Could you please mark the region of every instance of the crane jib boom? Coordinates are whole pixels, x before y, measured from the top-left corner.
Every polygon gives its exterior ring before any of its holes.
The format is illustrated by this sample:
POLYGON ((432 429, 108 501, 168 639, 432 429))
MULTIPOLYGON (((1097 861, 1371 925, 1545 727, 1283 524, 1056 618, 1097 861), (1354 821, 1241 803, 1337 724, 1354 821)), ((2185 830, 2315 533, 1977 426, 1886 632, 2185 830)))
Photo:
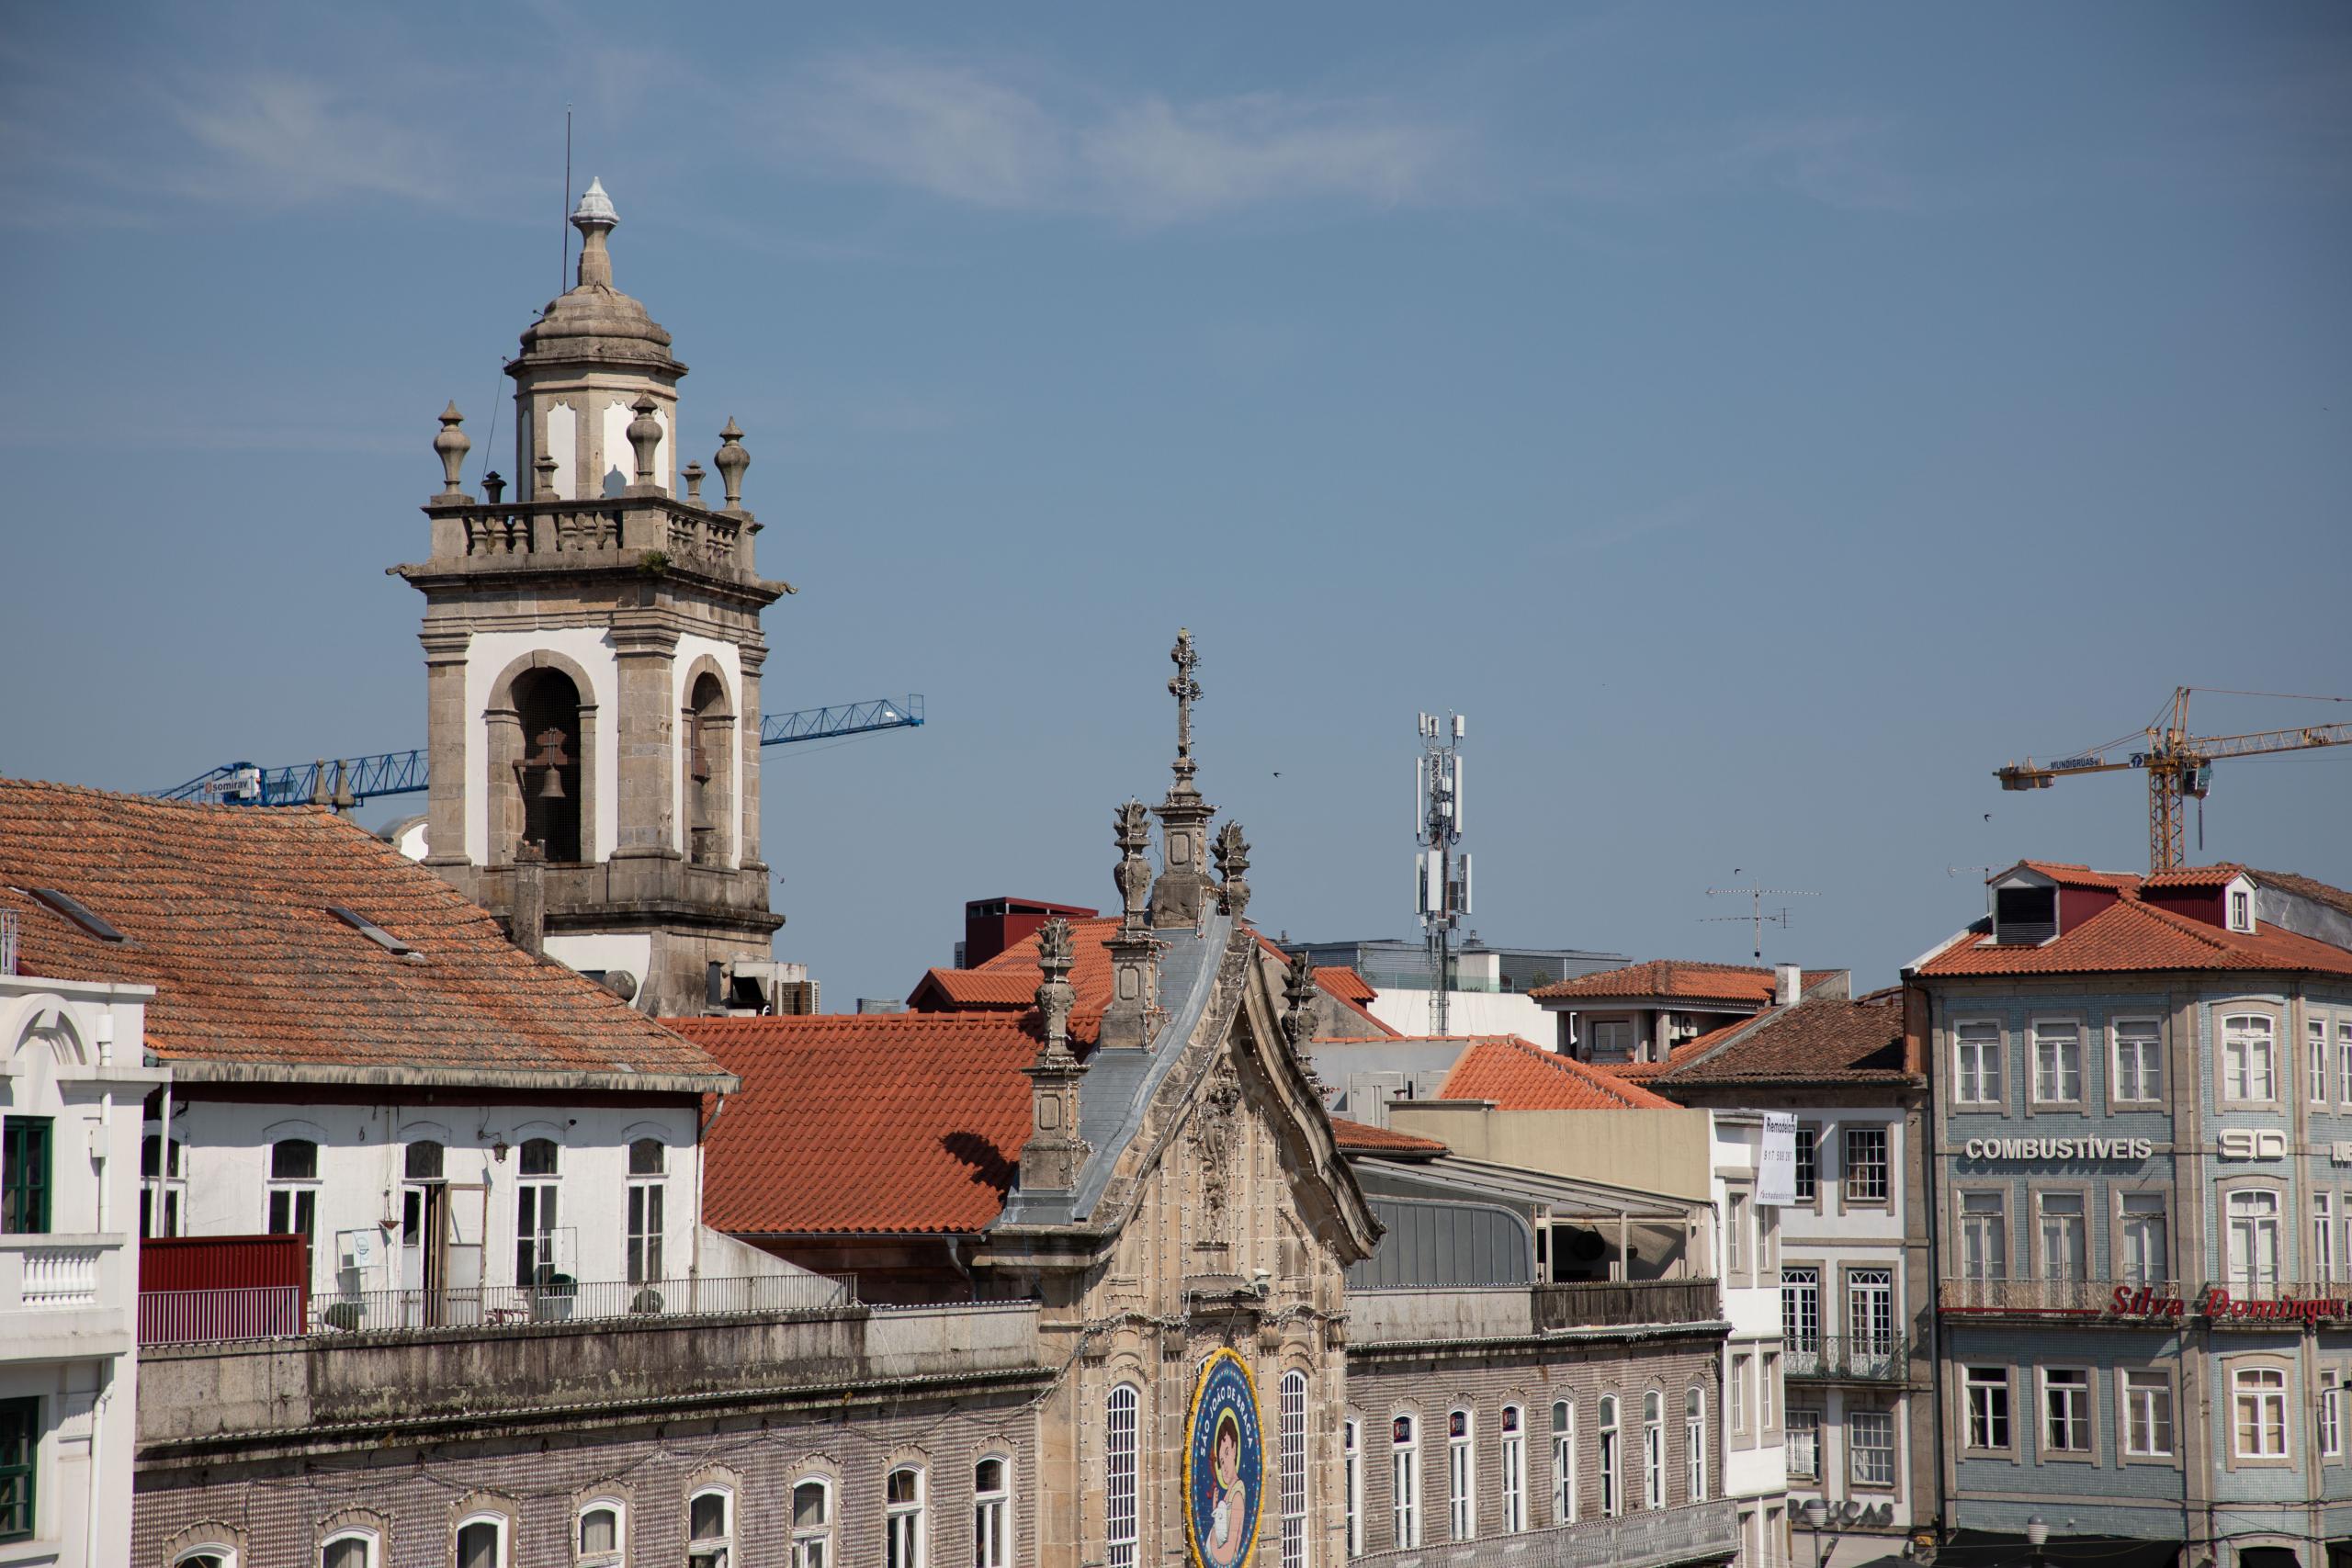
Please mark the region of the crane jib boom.
POLYGON ((2183 798, 2203 798, 2210 787, 2211 765, 2215 760, 2270 754, 2352 743, 2352 723, 2296 727, 2225 736, 2198 737, 2187 733, 2187 712, 2191 688, 2177 688, 2168 706, 2170 722, 2146 729, 2144 748, 2114 761, 2105 748, 2038 764, 2031 758, 1994 770, 2004 790, 2018 791, 2048 788, 2060 777, 2136 770, 2144 772, 2149 780, 2151 871, 2168 870, 2181 863, 2184 834, 2183 798))
MULTIPOLYGON (((225 803, 277 807, 313 803, 355 804, 374 796, 424 792, 429 784, 426 751, 415 750, 270 768, 242 761, 221 764, 174 788, 152 793, 155 797, 171 800, 209 799, 225 803)), ((846 737, 891 729, 922 727, 925 722, 924 697, 910 693, 905 698, 877 699, 768 716, 761 725, 761 745, 768 746, 846 737)))

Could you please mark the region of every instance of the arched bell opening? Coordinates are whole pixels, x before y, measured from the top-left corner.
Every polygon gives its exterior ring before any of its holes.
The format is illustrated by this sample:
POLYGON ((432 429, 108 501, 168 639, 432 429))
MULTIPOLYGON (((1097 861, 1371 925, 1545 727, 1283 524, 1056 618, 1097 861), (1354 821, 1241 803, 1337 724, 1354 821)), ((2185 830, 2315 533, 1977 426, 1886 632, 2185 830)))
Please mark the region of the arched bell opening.
POLYGON ((693 680, 684 714, 686 818, 689 827, 689 853, 694 863, 715 865, 727 863, 734 854, 731 828, 734 808, 735 720, 723 681, 715 671, 705 671, 693 680))
POLYGON ((577 863, 584 859, 582 763, 584 752, 581 694, 577 685, 564 671, 537 667, 524 672, 514 682, 514 707, 520 728, 520 754, 510 767, 520 813, 508 813, 510 822, 520 817, 516 848, 529 843, 549 863, 577 863))

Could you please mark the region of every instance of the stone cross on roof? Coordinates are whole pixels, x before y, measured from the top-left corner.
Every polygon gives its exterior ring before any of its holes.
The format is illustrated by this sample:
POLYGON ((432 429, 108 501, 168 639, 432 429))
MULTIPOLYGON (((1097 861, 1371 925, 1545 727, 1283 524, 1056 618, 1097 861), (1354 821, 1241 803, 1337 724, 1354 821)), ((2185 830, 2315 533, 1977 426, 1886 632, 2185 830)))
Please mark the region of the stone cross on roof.
POLYGON ((1187 785, 1194 767, 1191 760, 1192 705, 1204 694, 1193 674, 1200 660, 1187 628, 1180 628, 1179 636, 1170 656, 1178 672, 1168 682, 1168 689, 1178 702, 1178 753, 1175 769, 1180 781, 1187 785))

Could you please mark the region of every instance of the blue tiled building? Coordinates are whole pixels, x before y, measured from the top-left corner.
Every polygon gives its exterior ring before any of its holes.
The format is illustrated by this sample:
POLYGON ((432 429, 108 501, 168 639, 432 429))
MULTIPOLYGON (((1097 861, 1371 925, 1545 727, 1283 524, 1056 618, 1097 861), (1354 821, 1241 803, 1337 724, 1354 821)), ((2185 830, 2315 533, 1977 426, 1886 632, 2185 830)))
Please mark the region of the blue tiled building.
POLYGON ((2352 1560, 2352 1468, 2346 1388, 2352 1383, 2352 896, 2305 878, 2221 865, 2137 876, 2027 861, 1991 880, 1988 914, 1905 971, 1931 1076, 1930 1197, 1938 1295, 1939 1439, 1947 1529, 2018 1533, 2041 1519, 2057 1559, 2077 1537, 2177 1543, 2185 1568, 2342 1568, 2352 1560))

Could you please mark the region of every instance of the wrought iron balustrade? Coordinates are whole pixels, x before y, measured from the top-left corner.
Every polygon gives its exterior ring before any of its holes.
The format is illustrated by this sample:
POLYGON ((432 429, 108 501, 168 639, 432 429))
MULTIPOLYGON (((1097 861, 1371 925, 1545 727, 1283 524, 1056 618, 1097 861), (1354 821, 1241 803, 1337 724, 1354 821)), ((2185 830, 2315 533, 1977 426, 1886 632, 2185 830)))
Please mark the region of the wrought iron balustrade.
POLYGON ((1884 1382, 1904 1381, 1908 1374, 1909 1345, 1905 1336, 1816 1336, 1789 1337, 1782 1345, 1783 1377, 1792 1380, 1884 1382))
POLYGON ((1724 1499, 1659 1510, 1635 1510, 1615 1518, 1600 1518, 1522 1532, 1493 1534, 1468 1542, 1432 1542, 1419 1548, 1372 1552, 1351 1560, 1354 1564, 1377 1564, 1381 1568, 1660 1568, 1733 1556, 1741 1547, 1736 1505, 1724 1499))

